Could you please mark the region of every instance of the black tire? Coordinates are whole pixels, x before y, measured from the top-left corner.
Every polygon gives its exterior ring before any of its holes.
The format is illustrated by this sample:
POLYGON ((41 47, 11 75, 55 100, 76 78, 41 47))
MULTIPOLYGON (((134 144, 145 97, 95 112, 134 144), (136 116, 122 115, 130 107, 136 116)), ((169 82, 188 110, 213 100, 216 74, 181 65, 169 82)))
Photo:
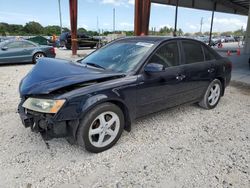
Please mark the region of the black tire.
POLYGON ((38 52, 34 54, 32 60, 33 63, 36 64, 38 59, 44 57, 46 57, 44 53, 42 52, 38 52))
POLYGON ((200 106, 206 109, 212 109, 216 107, 220 100, 222 92, 222 85, 220 80, 216 79, 214 79, 209 85, 207 89, 205 94, 202 99, 199 103, 200 106), (219 87, 219 91, 217 95, 219 96, 215 97, 216 100, 212 102, 212 98, 210 101, 209 97, 212 95, 211 88, 217 87, 217 86, 219 87))
POLYGON ((65 45, 66 49, 71 50, 71 45, 66 45, 66 47, 65 45))
MULTIPOLYGON (((89 111, 80 122, 78 128, 76 137, 78 145, 85 147, 86 150, 90 152, 97 153, 104 151, 112 147, 119 139, 123 131, 124 127, 124 116, 122 110, 117 106, 111 103, 102 103, 89 111), (120 124, 119 129, 117 127, 117 131, 118 131, 114 137, 114 140, 110 143, 109 144, 104 146, 105 147, 97 147, 91 143, 89 132, 91 128, 97 120, 95 119, 100 115, 107 112, 111 112, 114 113, 118 116, 120 124)), ((91 136, 92 139, 92 136, 96 136, 94 138, 98 135, 98 139, 99 141, 101 133, 91 136)), ((106 136, 106 133, 103 139, 103 141, 106 136)), ((99 128, 100 124, 100 122, 98 126, 97 128, 99 128)), ((115 125, 116 127, 116 122, 115 125)))

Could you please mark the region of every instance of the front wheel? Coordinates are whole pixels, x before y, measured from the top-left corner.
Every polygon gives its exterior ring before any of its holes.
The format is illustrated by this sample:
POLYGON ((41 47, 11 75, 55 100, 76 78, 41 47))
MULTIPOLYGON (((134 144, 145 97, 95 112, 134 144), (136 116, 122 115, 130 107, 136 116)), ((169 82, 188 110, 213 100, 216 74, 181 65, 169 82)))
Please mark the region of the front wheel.
POLYGON ((215 108, 219 101, 221 96, 222 90, 222 85, 219 79, 214 79, 209 85, 203 98, 199 103, 200 106, 206 109, 211 109, 215 108))
POLYGON ((112 147, 119 139, 121 135, 124 128, 124 116, 122 110, 117 106, 111 103, 104 103, 97 106, 90 111, 85 116, 81 121, 77 133, 77 142, 80 146, 84 146, 86 150, 94 153, 98 153, 106 150, 112 147))

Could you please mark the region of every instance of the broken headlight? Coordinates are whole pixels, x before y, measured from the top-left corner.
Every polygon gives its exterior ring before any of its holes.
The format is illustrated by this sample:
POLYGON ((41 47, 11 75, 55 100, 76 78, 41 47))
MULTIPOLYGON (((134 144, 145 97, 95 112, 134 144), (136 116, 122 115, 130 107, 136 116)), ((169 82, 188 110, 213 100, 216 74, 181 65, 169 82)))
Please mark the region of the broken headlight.
POLYGON ((64 99, 60 100, 44 99, 32 98, 28 98, 23 104, 22 106, 30 110, 45 113, 57 113, 63 105, 65 102, 65 100, 64 99))

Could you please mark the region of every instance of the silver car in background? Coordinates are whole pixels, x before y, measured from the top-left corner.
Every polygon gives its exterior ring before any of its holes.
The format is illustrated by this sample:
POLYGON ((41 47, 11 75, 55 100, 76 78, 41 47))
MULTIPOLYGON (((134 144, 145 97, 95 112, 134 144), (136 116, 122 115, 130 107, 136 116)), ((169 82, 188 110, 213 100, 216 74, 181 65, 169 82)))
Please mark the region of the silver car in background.
POLYGON ((13 39, 11 40, 6 40, 2 42, 0 42, 0 64, 18 63, 31 62, 36 63, 39 58, 44 57, 49 57, 54 58, 56 55, 55 50, 53 47, 44 45, 40 45, 27 40, 19 39, 13 39))

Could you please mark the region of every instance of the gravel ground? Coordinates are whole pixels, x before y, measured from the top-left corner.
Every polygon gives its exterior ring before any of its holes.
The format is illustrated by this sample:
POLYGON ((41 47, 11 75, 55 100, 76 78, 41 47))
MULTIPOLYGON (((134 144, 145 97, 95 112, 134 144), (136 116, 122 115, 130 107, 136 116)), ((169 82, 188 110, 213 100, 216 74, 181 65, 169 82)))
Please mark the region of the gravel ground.
POLYGON ((79 147, 70 145, 63 139, 55 139, 45 143, 39 134, 33 133, 28 129, 24 128, 16 111, 19 100, 18 91, 18 85, 22 77, 31 69, 33 65, 17 65, 13 66, 0 66, 0 73, 0 141, 0 188, 11 187, 63 187, 140 187, 223 187, 250 188, 250 182, 250 122, 250 89, 228 87, 225 94, 216 109, 210 111, 201 109, 195 105, 187 105, 160 112, 138 120, 134 124, 130 133, 124 132, 117 144, 110 150, 97 154, 88 153, 79 147))

